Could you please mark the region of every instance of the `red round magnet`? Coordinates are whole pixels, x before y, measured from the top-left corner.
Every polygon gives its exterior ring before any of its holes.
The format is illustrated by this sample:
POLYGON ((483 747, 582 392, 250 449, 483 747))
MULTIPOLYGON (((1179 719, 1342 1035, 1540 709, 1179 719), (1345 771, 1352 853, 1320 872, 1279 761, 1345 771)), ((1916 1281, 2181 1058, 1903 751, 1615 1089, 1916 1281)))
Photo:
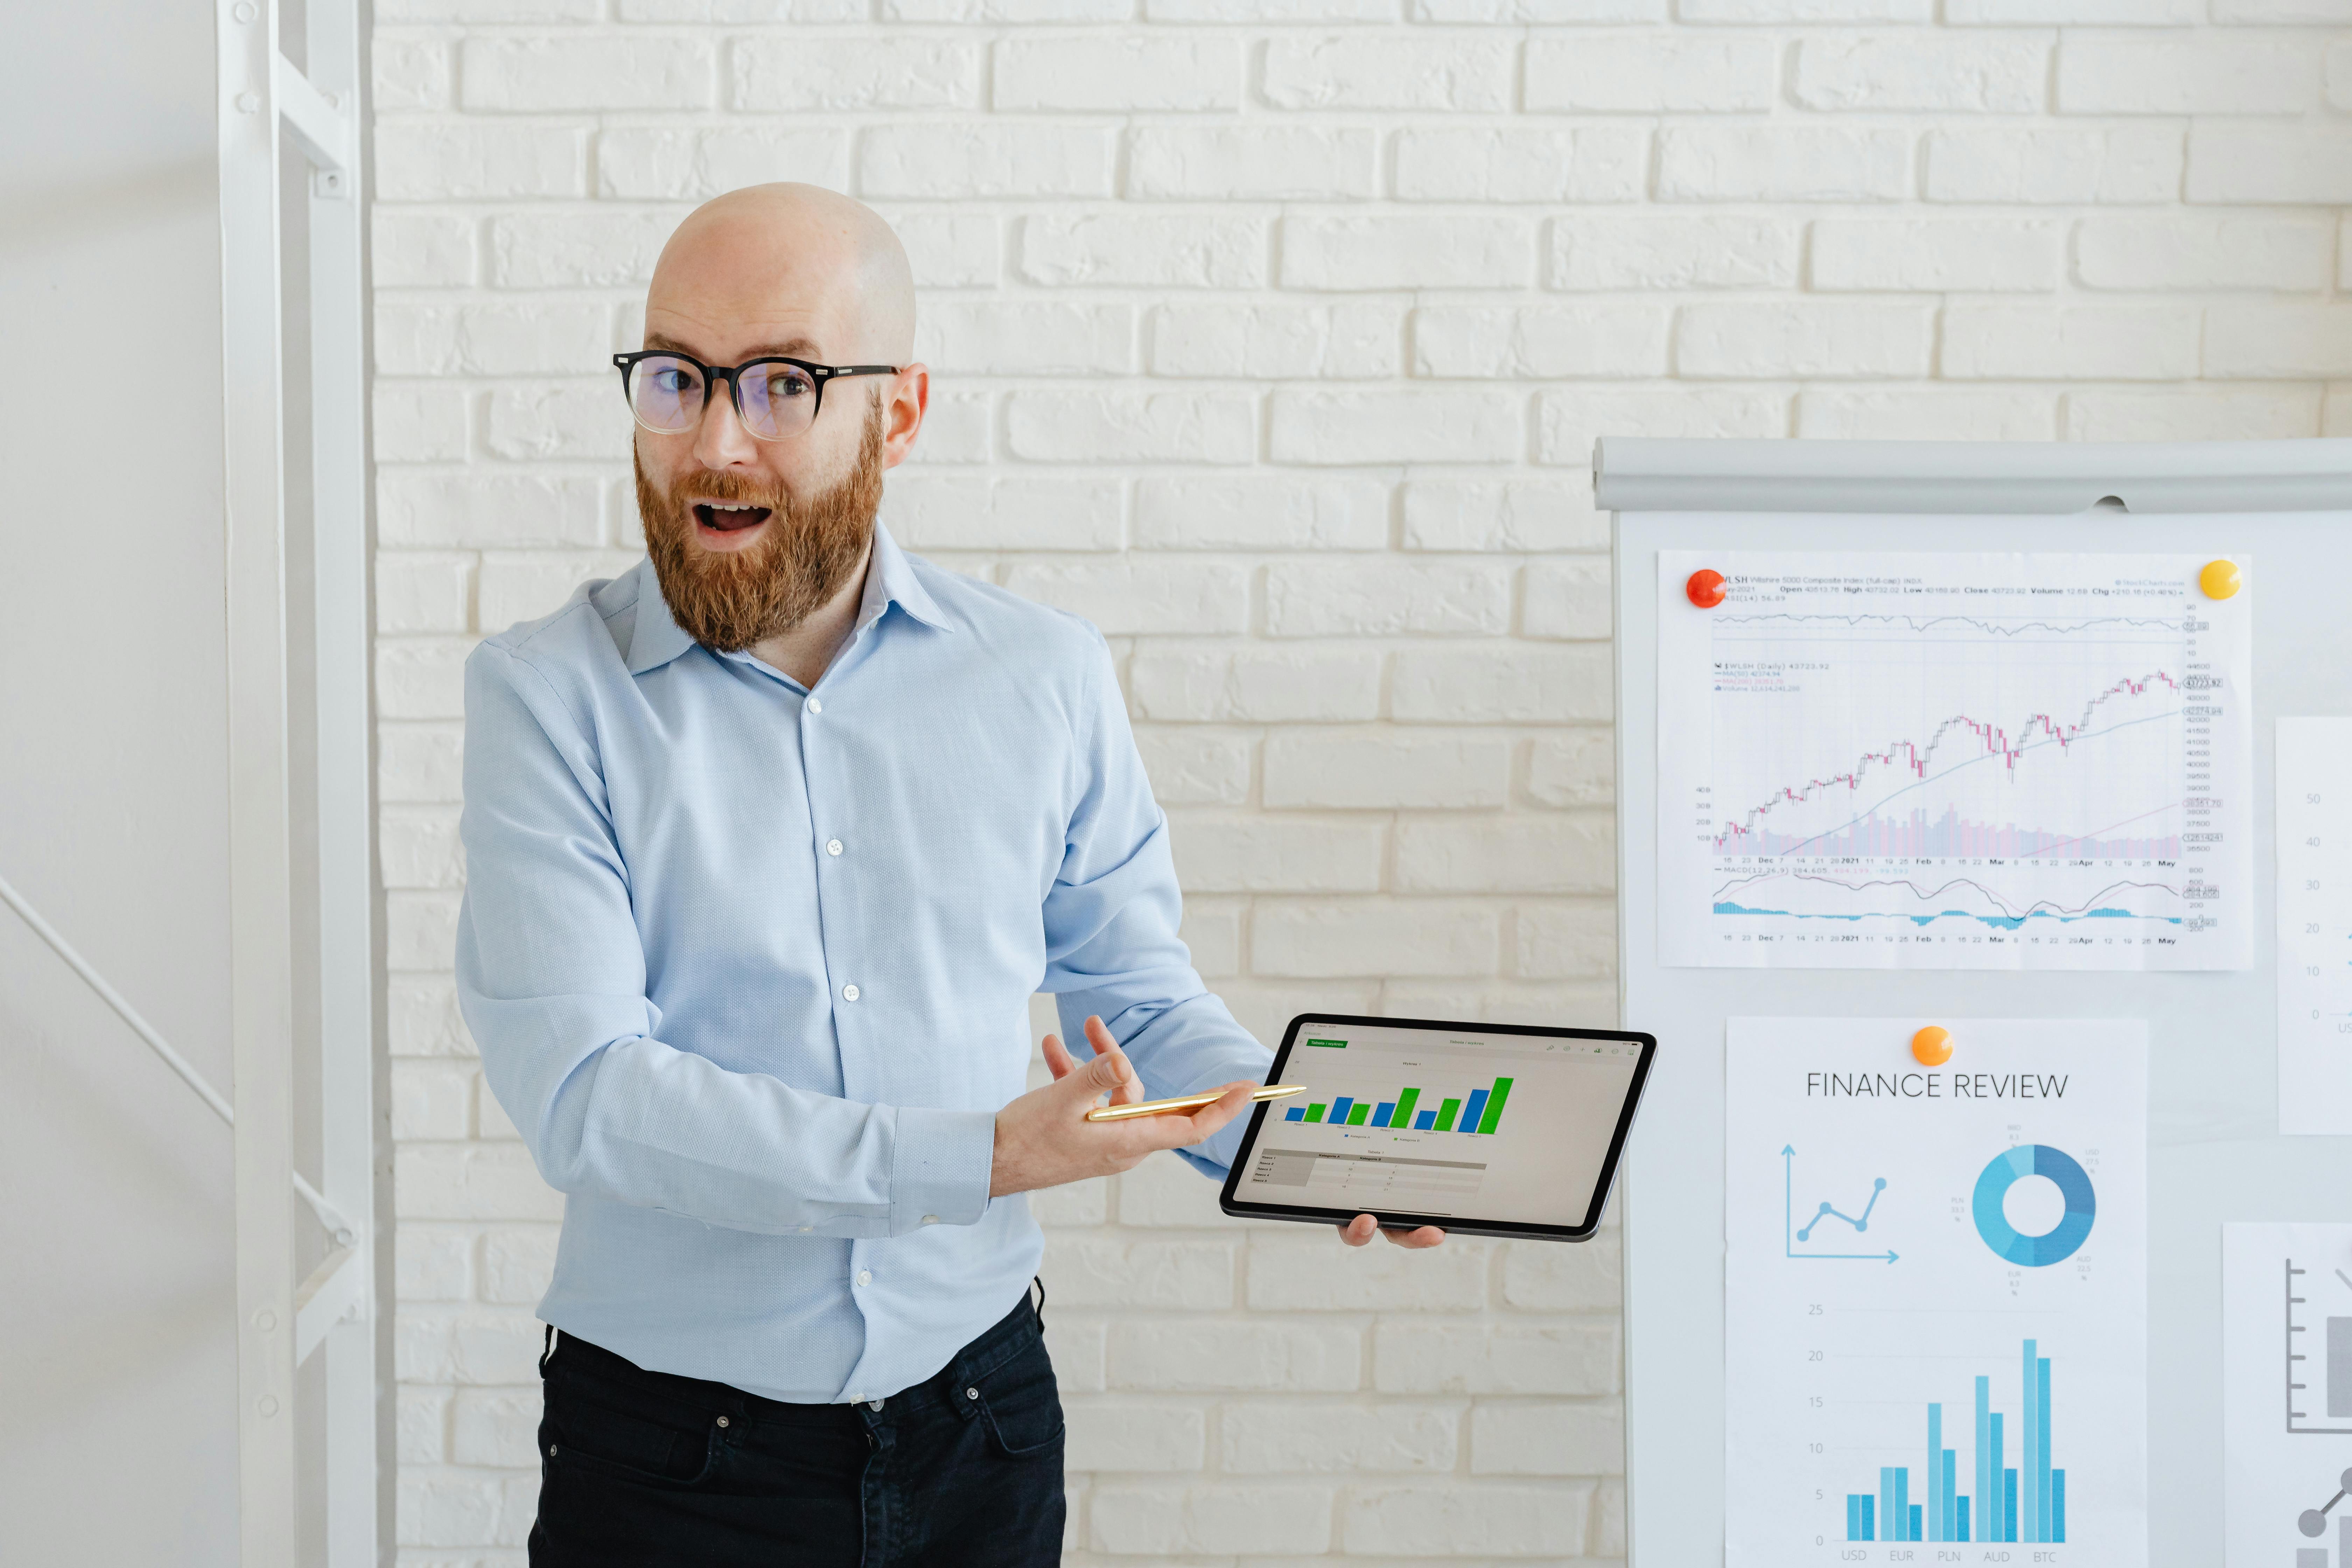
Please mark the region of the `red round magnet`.
POLYGON ((1714 570, 1701 570, 1692 574, 1686 582, 1685 589, 1686 596, 1693 605, 1701 608, 1712 608, 1720 605, 1725 597, 1725 577, 1714 570))

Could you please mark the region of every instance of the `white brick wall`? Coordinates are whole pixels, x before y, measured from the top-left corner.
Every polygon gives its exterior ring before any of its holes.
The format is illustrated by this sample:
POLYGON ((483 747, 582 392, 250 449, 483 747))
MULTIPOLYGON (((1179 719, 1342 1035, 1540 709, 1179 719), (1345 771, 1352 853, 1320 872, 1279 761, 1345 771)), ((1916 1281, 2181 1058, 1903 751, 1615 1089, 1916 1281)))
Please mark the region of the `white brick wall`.
MULTIPOLYGON (((1609 571, 1585 468, 1596 434, 2113 439, 2352 435, 2352 12, 2339 0, 378 0, 376 197, 379 704, 398 1169, 403 1562, 417 1568, 519 1564, 533 1498, 535 1300, 561 1211, 483 1087, 451 993, 462 658, 473 641, 633 556, 626 424, 604 356, 633 342, 646 270, 685 205, 735 184, 790 176, 852 189, 898 222, 925 287, 920 351, 940 373, 920 460, 891 478, 887 515, 911 547, 1100 622, 1121 659, 1139 742, 1172 819, 1199 966, 1261 1033, 1307 1007, 1605 1023, 1614 1017, 1609 571)), ((1054 1346, 1070 1410, 1074 1563, 1607 1560, 1622 1555, 1616 1249, 1458 1243, 1423 1257, 1221 1220, 1211 1184, 1172 1163, 1045 1197, 1054 1346)))

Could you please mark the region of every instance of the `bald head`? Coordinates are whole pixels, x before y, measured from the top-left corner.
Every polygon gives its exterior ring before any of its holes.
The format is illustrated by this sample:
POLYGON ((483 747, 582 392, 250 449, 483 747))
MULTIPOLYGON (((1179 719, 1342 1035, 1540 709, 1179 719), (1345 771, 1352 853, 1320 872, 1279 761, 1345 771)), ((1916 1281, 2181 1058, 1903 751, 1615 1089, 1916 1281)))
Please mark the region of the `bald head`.
POLYGON ((803 356, 823 362, 905 363, 912 359, 915 310, 912 272, 903 247, 887 222, 853 198, 812 185, 780 182, 732 191, 703 205, 688 216, 663 248, 647 296, 647 335, 697 347, 723 362, 794 342, 806 344, 803 356))

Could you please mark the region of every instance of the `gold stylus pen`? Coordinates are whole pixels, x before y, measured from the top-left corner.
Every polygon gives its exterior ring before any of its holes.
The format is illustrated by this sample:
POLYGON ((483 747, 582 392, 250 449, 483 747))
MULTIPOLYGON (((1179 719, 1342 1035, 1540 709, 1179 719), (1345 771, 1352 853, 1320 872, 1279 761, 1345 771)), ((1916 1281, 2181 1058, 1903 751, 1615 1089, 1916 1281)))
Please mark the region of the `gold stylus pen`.
MULTIPOLYGON (((1213 1102, 1222 1096, 1218 1091, 1176 1098, 1094 1108, 1086 1112, 1085 1120, 1100 1121, 1146 1116, 1186 1113, 1213 1102)), ((1307 1091, 1307 1085, 1269 1085, 1257 1088, 1251 1096, 1254 1101, 1271 1100, 1307 1091)))

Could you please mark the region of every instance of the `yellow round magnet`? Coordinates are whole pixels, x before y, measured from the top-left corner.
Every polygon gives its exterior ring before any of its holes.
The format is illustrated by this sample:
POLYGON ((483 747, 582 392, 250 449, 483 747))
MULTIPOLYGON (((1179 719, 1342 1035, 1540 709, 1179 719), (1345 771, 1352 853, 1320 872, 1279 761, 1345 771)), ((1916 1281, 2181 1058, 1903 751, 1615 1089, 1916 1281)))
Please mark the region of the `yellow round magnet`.
POLYGON ((1912 1052, 1917 1061, 1926 1066, 1940 1066, 1948 1060, 1952 1054, 1949 1031, 1942 1027, 1930 1026, 1918 1030, 1912 1038, 1912 1052))
POLYGON ((2225 600, 2236 595, 2242 585, 2242 574, 2236 564, 2229 560, 2214 560, 2202 568, 2199 580, 2201 589, 2210 599, 2225 600))

